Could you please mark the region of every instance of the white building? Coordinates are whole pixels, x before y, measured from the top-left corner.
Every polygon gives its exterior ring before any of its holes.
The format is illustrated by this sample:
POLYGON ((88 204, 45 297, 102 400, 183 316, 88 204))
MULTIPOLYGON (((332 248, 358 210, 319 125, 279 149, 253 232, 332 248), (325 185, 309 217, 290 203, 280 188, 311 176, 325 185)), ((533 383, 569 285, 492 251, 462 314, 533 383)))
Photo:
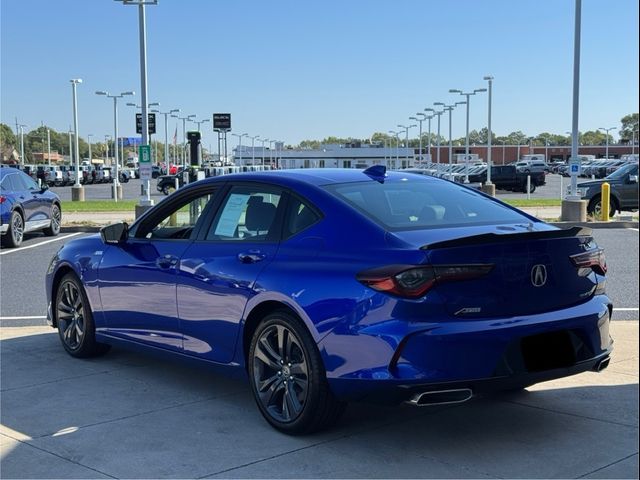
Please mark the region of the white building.
POLYGON ((234 147, 234 160, 236 165, 271 165, 275 168, 287 169, 308 168, 366 168, 373 165, 382 164, 391 169, 414 167, 417 161, 417 157, 413 148, 385 148, 381 146, 368 144, 357 146, 347 145, 327 144, 318 149, 274 149, 242 146, 241 151, 234 147))

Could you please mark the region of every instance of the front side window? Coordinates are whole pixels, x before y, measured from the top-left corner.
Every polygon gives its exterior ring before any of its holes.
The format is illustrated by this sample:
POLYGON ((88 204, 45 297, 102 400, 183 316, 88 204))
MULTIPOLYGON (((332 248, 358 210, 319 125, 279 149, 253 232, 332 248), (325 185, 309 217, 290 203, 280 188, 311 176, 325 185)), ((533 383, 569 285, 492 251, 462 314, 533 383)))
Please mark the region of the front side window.
POLYGON ((253 187, 235 186, 230 190, 222 204, 207 234, 206 240, 225 241, 262 241, 267 240, 277 234, 275 230, 276 214, 281 198, 281 191, 253 187))
POLYGON ((214 192, 207 193, 198 195, 196 198, 190 197, 186 197, 183 202, 179 202, 171 211, 162 216, 160 221, 151 222, 151 224, 143 225, 135 235, 137 238, 184 240, 190 239, 197 223, 202 216, 206 207, 212 200, 214 192))
POLYGON ((447 182, 442 182, 411 175, 398 180, 388 180, 383 183, 373 182, 362 182, 328 185, 326 189, 362 213, 391 230, 402 230, 457 226, 484 225, 531 221, 517 212, 472 190, 447 182))

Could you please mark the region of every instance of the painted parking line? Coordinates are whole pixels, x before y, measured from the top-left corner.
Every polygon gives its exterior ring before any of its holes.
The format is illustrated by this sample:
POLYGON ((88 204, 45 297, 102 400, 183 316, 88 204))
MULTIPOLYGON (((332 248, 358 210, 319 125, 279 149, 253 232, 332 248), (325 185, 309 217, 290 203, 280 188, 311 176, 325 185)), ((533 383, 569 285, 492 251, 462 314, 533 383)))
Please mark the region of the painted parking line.
POLYGON ((630 230, 638 232, 640 230, 636 228, 628 228, 628 230, 630 230))
POLYGON ((23 320, 42 319, 46 319, 46 316, 3 316, 5 317, 0 317, 0 321, 7 320, 23 320))
POLYGON ((639 309, 638 307, 630 308, 625 308, 627 307, 620 308, 614 307, 613 310, 616 311, 639 311, 639 309))
POLYGON ((16 248, 12 249, 5 249, 0 252, 0 255, 5 255, 22 251, 28 249, 34 248, 40 246, 50 243, 66 239, 83 233, 85 232, 77 232, 57 237, 53 239, 45 241, 35 244, 23 247, 16 248))

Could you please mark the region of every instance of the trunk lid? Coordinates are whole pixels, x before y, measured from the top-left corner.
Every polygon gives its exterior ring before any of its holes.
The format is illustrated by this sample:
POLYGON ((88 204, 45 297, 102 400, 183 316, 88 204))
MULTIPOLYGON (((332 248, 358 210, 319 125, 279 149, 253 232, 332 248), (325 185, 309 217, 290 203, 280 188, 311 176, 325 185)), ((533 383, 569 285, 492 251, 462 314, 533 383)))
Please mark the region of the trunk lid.
POLYGON ((427 295, 437 295, 449 315, 458 318, 504 317, 534 314, 565 308, 587 301, 594 293, 598 280, 591 268, 577 268, 569 257, 596 248, 590 229, 577 227, 564 231, 543 223, 523 225, 441 229, 432 231, 394 232, 393 234, 423 251, 426 256, 424 263, 432 265, 494 265, 489 273, 479 278, 439 284, 427 295))

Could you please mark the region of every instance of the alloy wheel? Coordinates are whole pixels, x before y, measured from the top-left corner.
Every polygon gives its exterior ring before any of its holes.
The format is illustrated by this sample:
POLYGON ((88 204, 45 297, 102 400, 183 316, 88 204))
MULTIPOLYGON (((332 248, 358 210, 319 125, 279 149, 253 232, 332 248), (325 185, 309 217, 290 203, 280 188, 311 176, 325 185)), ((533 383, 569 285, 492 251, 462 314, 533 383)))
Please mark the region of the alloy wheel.
POLYGON ((56 206, 55 205, 52 207, 51 220, 51 229, 53 232, 57 232, 60 230, 61 220, 61 213, 60 209, 56 206))
POLYGON ((284 423, 294 421, 301 413, 308 397, 309 378, 308 363, 300 341, 292 330, 283 325, 276 324, 268 327, 261 333, 254 350, 253 360, 253 382, 260 401, 265 410, 276 420, 284 423))
POLYGON ((18 245, 22 242, 24 231, 24 227, 22 217, 20 214, 17 213, 13 215, 12 223, 11 227, 14 244, 18 245))
POLYGON ((85 326, 84 307, 81 293, 76 285, 69 281, 61 285, 61 294, 58 301, 57 308, 57 318, 60 331, 61 337, 69 349, 74 350, 78 349, 82 344, 85 333, 85 326))

